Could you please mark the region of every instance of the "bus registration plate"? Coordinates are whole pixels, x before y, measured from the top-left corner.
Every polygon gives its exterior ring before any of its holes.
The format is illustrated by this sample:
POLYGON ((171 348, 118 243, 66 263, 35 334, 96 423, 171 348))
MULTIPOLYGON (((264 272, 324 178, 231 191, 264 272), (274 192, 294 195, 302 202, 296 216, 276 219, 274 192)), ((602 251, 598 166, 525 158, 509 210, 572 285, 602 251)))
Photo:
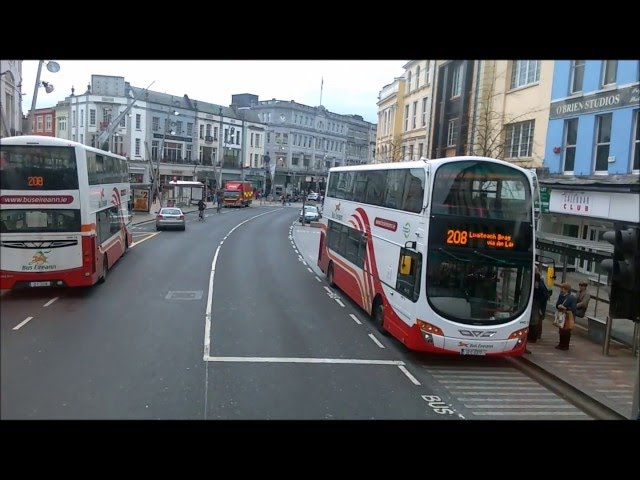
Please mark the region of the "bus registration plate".
POLYGON ((484 355, 486 354, 486 350, 478 349, 461 349, 460 353, 462 354, 460 355, 484 355))
POLYGON ((43 281, 39 282, 30 282, 30 286, 33 287, 47 287, 51 285, 51 282, 49 281, 43 281))

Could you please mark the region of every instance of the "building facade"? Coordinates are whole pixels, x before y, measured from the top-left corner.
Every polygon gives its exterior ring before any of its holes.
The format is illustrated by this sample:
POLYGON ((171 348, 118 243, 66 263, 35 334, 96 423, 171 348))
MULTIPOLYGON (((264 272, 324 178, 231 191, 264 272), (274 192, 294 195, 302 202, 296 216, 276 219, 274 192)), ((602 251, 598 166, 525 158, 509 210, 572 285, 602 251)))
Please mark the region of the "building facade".
POLYGON ((263 141, 265 128, 256 115, 248 110, 217 105, 191 99, 187 95, 177 96, 131 86, 123 77, 92 75, 91 82, 83 94, 77 95, 73 89, 71 95, 56 106, 57 134, 61 137, 98 147, 106 140, 109 151, 128 157, 133 182, 148 184, 156 175, 162 185, 174 179, 203 181, 209 188, 216 188, 221 182, 243 178, 251 180, 255 188, 264 188, 264 171, 251 172, 251 168, 264 154, 263 141), (114 121, 128 108, 127 113, 113 126, 114 121), (110 127, 114 127, 110 134, 106 135, 110 127))
MULTIPOLYGON (((639 95, 640 64, 639 60, 563 60, 555 62, 544 164, 550 175, 539 181, 549 196, 548 215, 543 215, 541 223, 541 238, 553 238, 558 244, 568 245, 585 244, 591 251, 610 255, 611 245, 602 240, 602 234, 619 222, 631 226, 640 226, 640 156, 639 95)), ((569 257, 569 264, 577 269, 592 275, 604 274, 596 261, 584 260, 577 255, 569 257)))
POLYGON ((390 84, 383 87, 378 96, 378 123, 376 143, 376 152, 375 163, 402 161, 402 116, 404 101, 405 81, 405 77, 398 77, 390 84))
POLYGON ((22 92, 22 60, 0 60, 0 137, 14 136, 23 134, 22 92))
POLYGON ((32 113, 34 125, 32 134, 35 135, 55 137, 56 135, 56 108, 42 108, 34 110, 32 113))
POLYGON ((429 126, 432 120, 431 116, 433 99, 432 88, 433 70, 436 62, 428 60, 412 60, 405 65, 405 85, 401 116, 401 139, 400 152, 402 161, 411 161, 418 160, 423 157, 428 157, 428 136, 429 126))
POLYGON ((366 121, 359 115, 345 115, 329 112, 324 106, 312 107, 295 102, 272 99, 267 101, 253 101, 250 108, 266 126, 265 150, 271 167, 275 166, 273 184, 277 190, 289 193, 296 191, 323 191, 329 168, 337 166, 371 163, 374 150, 371 145, 371 139, 375 134, 376 125, 366 121))

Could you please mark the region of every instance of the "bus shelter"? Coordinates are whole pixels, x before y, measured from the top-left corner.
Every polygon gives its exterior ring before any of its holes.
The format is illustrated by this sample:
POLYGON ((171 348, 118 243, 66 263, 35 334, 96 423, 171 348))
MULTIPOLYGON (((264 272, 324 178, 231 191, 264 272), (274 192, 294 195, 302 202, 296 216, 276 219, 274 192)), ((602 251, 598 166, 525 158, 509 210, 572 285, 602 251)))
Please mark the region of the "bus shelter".
POLYGON ((205 198, 205 185, 201 182, 191 181, 173 180, 164 185, 162 191, 162 206, 171 207, 184 207, 196 204, 201 200, 205 198))

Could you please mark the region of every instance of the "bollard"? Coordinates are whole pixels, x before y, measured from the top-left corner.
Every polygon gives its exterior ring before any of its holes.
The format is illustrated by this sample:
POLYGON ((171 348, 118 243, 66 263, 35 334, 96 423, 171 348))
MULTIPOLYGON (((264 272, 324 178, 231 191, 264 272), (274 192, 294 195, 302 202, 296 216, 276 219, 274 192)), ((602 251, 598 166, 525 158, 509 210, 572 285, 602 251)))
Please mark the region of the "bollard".
POLYGON ((605 336, 603 346, 603 355, 608 356, 609 352, 609 346, 611 334, 613 320, 609 315, 606 317, 605 336))

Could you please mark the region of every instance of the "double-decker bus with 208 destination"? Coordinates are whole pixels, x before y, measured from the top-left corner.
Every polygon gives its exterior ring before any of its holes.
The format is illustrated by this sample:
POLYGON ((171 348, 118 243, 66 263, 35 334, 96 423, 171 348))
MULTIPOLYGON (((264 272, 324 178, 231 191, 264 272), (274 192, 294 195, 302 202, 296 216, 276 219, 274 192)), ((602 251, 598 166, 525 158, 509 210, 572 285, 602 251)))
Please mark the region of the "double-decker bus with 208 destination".
POLYGON ((532 303, 532 286, 534 262, 534 224, 531 179, 526 170, 503 161, 489 158, 466 156, 431 160, 346 167, 335 167, 330 170, 324 208, 325 224, 320 236, 318 264, 332 286, 338 287, 368 313, 381 332, 391 334, 412 350, 463 355, 522 355, 525 346, 532 303))
POLYGON ((132 243, 128 206, 130 195, 129 172, 126 158, 72 141, 44 136, 20 136, 0 139, 0 288, 67 286, 71 287, 88 286, 105 280, 108 270, 126 251, 132 243))

